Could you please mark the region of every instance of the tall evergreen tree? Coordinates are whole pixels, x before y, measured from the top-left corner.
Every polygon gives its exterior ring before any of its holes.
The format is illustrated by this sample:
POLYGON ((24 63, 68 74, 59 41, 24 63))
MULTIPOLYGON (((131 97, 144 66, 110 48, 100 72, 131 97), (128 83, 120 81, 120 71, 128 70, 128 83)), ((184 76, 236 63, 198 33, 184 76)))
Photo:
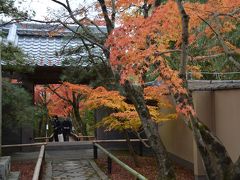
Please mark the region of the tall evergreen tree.
MULTIPOLYGON (((0 0, 0 17, 3 19, 0 19, 0 28, 8 23, 12 22, 17 21, 23 20, 27 18, 29 14, 28 15, 28 11, 21 11, 16 7, 15 6, 15 1, 13 0, 0 0)), ((1 88, 0 95, 0 104, 2 104, 2 60, 4 56, 4 54, 2 57, 3 47, 6 50, 10 48, 10 50, 19 51, 20 53, 20 51, 13 47, 9 46, 3 46, 2 42, 0 42, 0 90, 1 88)), ((2 106, 0 106, 0 155, 1 157, 1 153, 2 135, 2 106)), ((0 31, 0 35, 2 38, 2 31, 0 31)), ((6 58, 5 61, 9 59, 7 58, 6 58)), ((19 1, 20 3, 22 2, 20 1, 19 1)), ((1 38, 0 38, 1 40, 3 39, 1 38)), ((11 59, 10 57, 9 61, 11 59)), ((10 53, 9 55, 11 55, 10 53)))

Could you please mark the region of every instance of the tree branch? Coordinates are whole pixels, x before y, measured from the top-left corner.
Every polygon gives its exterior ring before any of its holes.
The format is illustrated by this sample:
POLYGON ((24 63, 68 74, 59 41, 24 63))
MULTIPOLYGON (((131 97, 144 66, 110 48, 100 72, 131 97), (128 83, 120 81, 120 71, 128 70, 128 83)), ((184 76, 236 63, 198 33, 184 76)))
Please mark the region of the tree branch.
MULTIPOLYGON (((72 11, 68 0, 66 0, 66 4, 63 3, 57 0, 51 0, 54 2, 64 7, 68 12, 71 18, 76 24, 80 26, 87 35, 92 38, 91 41, 91 42, 96 41, 98 41, 98 39, 94 34, 90 32, 88 28, 86 28, 86 26, 79 22, 81 21, 77 20, 73 13, 73 11, 72 11)), ((86 39, 89 41, 90 41, 89 39, 91 38, 86 39)))
POLYGON ((52 89, 51 86, 48 85, 48 88, 61 99, 67 102, 72 105, 73 104, 71 100, 70 102, 70 100, 65 98, 58 93, 57 94, 56 89, 52 89))
POLYGON ((188 59, 191 61, 203 61, 218 57, 225 55, 225 53, 220 53, 218 54, 209 55, 205 56, 201 56, 189 57, 188 59))
POLYGON ((23 21, 27 19, 21 18, 14 18, 16 19, 12 19, 6 22, 0 24, 0 27, 3 27, 10 23, 18 21, 19 23, 19 21, 23 21))
POLYGON ((141 142, 142 142, 145 147, 150 148, 152 146, 149 145, 143 140, 138 132, 135 132, 137 136, 140 141, 141 142))
MULTIPOLYGON (((213 29, 213 27, 205 20, 199 16, 198 17, 205 23, 206 23, 216 36, 221 46, 222 46, 225 53, 228 57, 228 58, 240 71, 240 63, 237 62, 233 57, 231 52, 228 48, 224 41, 224 40, 220 34, 220 31, 217 29, 213 29)), ((217 19, 217 16, 219 15, 215 14, 214 17, 218 25, 217 19)))
POLYGON ((115 4, 116 0, 111 0, 112 6, 112 13, 111 18, 113 29, 115 27, 116 13, 116 9, 115 4))
POLYGON ((61 21, 59 20, 57 21, 60 23, 66 28, 72 32, 76 34, 80 37, 86 40, 102 49, 108 51, 108 49, 103 45, 99 43, 98 42, 91 39, 81 33, 77 32, 61 21))
POLYGON ((166 50, 162 52, 157 51, 155 52, 154 53, 155 56, 160 56, 164 54, 177 52, 181 53, 183 51, 180 49, 174 49, 172 50, 171 48, 170 50, 166 50))
POLYGON ((240 8, 237 8, 232 11, 233 12, 227 13, 219 13, 218 16, 229 16, 235 18, 234 15, 240 13, 240 8))
POLYGON ((182 21, 182 50, 180 64, 180 77, 186 80, 186 74, 187 58, 188 40, 189 35, 188 28, 189 21, 189 17, 186 12, 181 2, 181 0, 177 0, 177 3, 178 9, 180 13, 182 21))
POLYGON ((114 26, 112 22, 109 17, 107 9, 105 2, 105 0, 98 0, 98 1, 100 4, 103 14, 106 24, 107 28, 108 34, 110 34, 114 28, 114 26))
POLYGON ((62 6, 66 9, 68 9, 68 7, 66 6, 67 5, 57 0, 51 0, 54 2, 62 6))
POLYGON ((101 32, 104 37, 107 38, 107 33, 102 30, 95 22, 89 19, 88 19, 90 23, 96 27, 99 32, 101 32))

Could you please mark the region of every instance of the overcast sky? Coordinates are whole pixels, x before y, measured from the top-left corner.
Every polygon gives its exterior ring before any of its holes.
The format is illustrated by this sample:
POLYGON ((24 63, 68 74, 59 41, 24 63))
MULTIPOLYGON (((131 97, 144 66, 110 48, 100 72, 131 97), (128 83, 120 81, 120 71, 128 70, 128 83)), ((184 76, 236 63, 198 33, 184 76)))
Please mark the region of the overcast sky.
POLYGON ((46 17, 48 13, 47 14, 47 9, 52 8, 53 8, 53 7, 57 9, 58 8, 55 3, 54 3, 50 0, 24 0, 22 4, 18 4, 20 3, 18 2, 22 0, 17 0, 15 5, 20 9, 23 10, 34 10, 36 13, 36 17, 34 18, 43 20, 45 15, 46 17))
MULTIPOLYGON (((35 19, 39 19, 44 20, 44 16, 45 17, 48 15, 49 11, 49 9, 59 10, 61 6, 55 3, 50 0, 23 0, 24 2, 22 4, 18 4, 20 3, 18 2, 22 0, 18 0, 16 2, 16 6, 17 6, 21 9, 23 9, 34 10, 36 13, 35 19)), ((83 2, 85 3, 93 1, 91 0, 70 0, 70 4, 76 6, 80 3, 78 2, 83 2)), ((60 0, 61 2, 65 2, 65 0, 60 0)))

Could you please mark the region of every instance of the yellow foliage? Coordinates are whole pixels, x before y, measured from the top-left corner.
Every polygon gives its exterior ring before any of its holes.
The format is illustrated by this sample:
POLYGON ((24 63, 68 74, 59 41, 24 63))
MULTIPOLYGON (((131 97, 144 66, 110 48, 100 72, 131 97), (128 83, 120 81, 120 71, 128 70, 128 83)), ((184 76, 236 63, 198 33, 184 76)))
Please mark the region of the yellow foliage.
MULTIPOLYGON (((106 127, 106 130, 109 131, 114 129, 115 130, 121 131, 126 129, 130 129, 134 131, 136 131, 140 128, 141 124, 141 122, 137 112, 132 104, 128 104, 124 102, 124 98, 118 93, 114 92, 114 93, 109 91, 109 95, 104 89, 103 91, 108 98, 105 100, 101 101, 103 107, 104 106, 114 109, 119 112, 113 113, 103 119, 98 125, 98 126, 102 126, 106 127), (113 99, 115 103, 113 105, 113 99)), ((161 87, 156 86, 152 87, 148 87, 144 89, 145 99, 148 100, 152 100, 156 101, 155 106, 148 106, 150 114, 153 120, 158 123, 161 122, 176 119, 177 117, 177 113, 176 115, 175 109, 171 103, 168 96, 161 94, 165 94, 168 93, 167 88, 163 86, 161 87)), ((101 104, 98 104, 96 101, 97 105, 91 107, 93 107, 97 108, 97 106, 101 104)))
POLYGON ((224 22, 222 32, 224 33, 232 31, 234 29, 236 29, 236 27, 235 23, 229 21, 225 21, 227 22, 224 22))
POLYGON ((190 71, 193 78, 197 79, 201 79, 202 77, 202 75, 200 71, 200 67, 196 66, 189 66, 188 64, 187 69, 187 71, 190 71))
POLYGON ((97 88, 92 90, 86 102, 85 103, 86 107, 90 109, 94 109, 98 108, 102 106, 108 107, 112 109, 117 109, 121 111, 122 111, 126 110, 127 106, 126 108, 127 104, 124 101, 124 97, 120 95, 118 91, 108 91, 103 87, 99 87, 97 88))
POLYGON ((127 111, 125 112, 121 112, 113 113, 110 115, 106 117, 102 120, 99 125, 107 127, 106 130, 109 131, 115 129, 113 130, 117 130, 121 131, 126 129, 130 129, 134 131, 136 131, 140 128, 141 124, 139 117, 136 111, 127 111))

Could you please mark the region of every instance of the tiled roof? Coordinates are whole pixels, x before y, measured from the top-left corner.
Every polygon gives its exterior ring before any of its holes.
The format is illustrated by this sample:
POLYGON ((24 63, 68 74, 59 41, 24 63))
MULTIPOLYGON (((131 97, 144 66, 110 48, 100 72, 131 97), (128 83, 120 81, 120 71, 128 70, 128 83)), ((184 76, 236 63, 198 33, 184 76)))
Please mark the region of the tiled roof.
MULTIPOLYGON (((62 48, 62 47, 66 45, 66 48, 72 47, 75 48, 83 43, 78 39, 72 39, 69 44, 69 38, 73 35, 70 31, 65 29, 59 33, 52 36, 50 32, 55 28, 57 28, 52 25, 40 24, 15 24, 16 31, 14 35, 14 29, 11 35, 10 34, 11 29, 14 25, 8 25, 3 27, 3 31, 8 32, 8 38, 14 44, 22 49, 24 53, 26 53, 31 64, 42 66, 61 66, 64 59, 64 56, 57 56, 57 52, 59 52, 62 48)), ((79 57, 84 55, 80 53, 79 57)), ((100 33, 95 29, 96 33, 100 33)), ((76 28, 74 25, 72 28, 76 28)), ((99 49, 95 52, 99 52, 99 49)), ((102 30, 104 31, 104 27, 102 30)))
MULTIPOLYGON (((45 65, 50 66, 56 65, 57 66, 61 66, 61 64, 64 58, 60 56, 58 57, 56 56, 56 52, 60 51, 63 46, 64 46, 66 42, 63 38, 59 37, 48 37, 34 36, 20 35, 18 41, 18 47, 20 47, 27 55, 30 59, 34 61, 34 63, 41 66, 45 65)), ((75 40, 71 42, 71 47, 75 47, 77 46, 79 42, 75 40)))
POLYGON ((235 89, 240 89, 240 80, 189 80, 188 82, 189 88, 190 90, 195 91, 211 91, 218 90, 235 89))

